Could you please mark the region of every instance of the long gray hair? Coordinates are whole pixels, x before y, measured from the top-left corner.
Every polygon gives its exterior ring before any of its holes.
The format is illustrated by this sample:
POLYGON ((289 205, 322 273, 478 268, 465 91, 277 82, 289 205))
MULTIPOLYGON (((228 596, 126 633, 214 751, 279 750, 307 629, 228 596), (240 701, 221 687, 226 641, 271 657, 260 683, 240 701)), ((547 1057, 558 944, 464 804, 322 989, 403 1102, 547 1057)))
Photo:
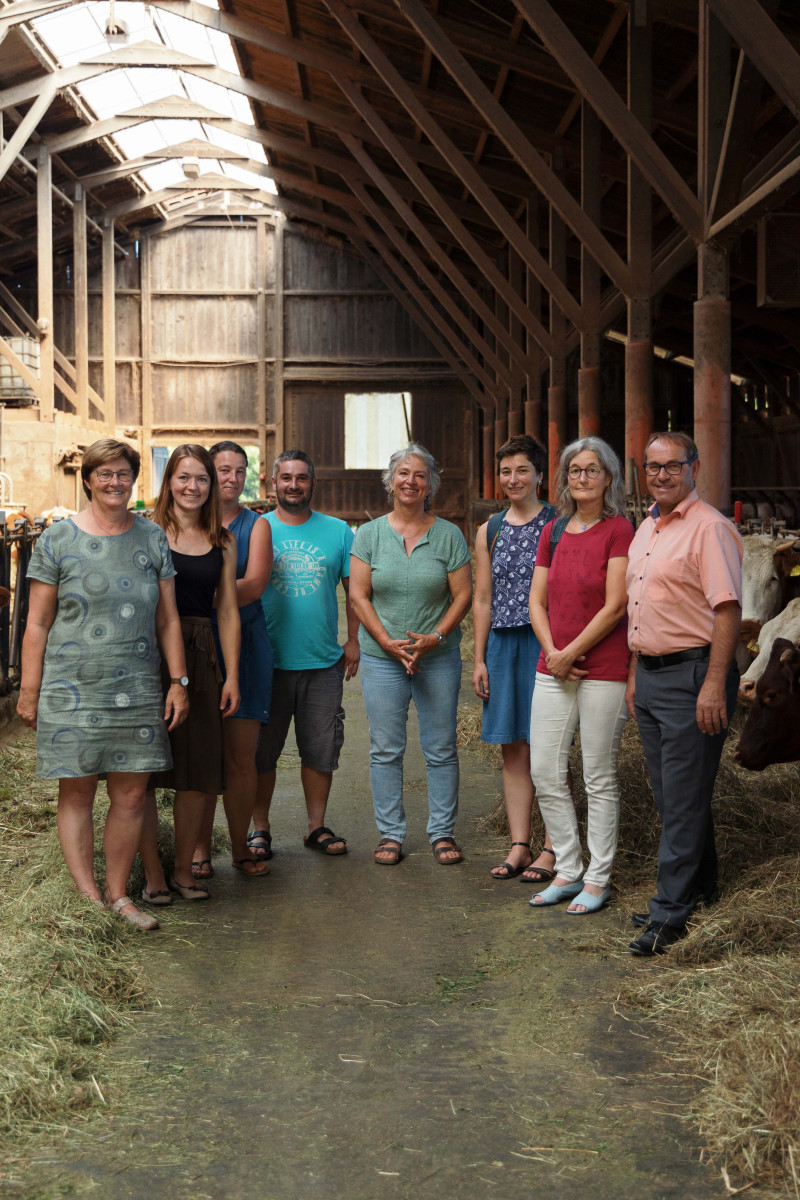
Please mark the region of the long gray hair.
POLYGON ((593 435, 573 441, 562 450, 556 475, 554 487, 556 507, 562 516, 571 515, 576 511, 577 505, 570 492, 568 473, 572 460, 579 454, 585 451, 594 452, 600 465, 611 478, 604 492, 602 516, 606 518, 616 516, 624 516, 626 499, 621 464, 616 452, 603 440, 593 435))
POLYGON ((393 495, 393 482, 395 473, 400 464, 408 458, 412 456, 418 457, 426 467, 428 483, 428 495, 425 500, 425 512, 429 509, 432 500, 438 491, 441 481, 441 477, 434 458, 428 450, 419 444, 412 442, 407 446, 394 452, 391 456, 387 467, 381 476, 389 498, 393 495))

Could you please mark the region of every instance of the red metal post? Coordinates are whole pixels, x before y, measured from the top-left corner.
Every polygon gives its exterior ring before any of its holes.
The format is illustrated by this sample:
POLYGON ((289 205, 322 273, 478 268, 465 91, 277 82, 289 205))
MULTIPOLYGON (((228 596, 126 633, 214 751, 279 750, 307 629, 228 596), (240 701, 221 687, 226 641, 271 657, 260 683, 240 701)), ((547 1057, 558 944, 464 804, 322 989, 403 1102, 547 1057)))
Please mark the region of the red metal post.
POLYGON ((625 463, 632 457, 639 473, 640 490, 643 496, 647 495, 646 481, 643 468, 645 446, 653 428, 653 344, 648 341, 628 342, 625 348, 625 463))
POLYGON ((494 449, 494 427, 489 418, 489 413, 484 410, 484 423, 481 427, 482 441, 482 498, 492 500, 495 494, 494 449))
POLYGON ((702 468, 698 478, 698 490, 702 498, 719 509, 728 510, 731 502, 731 402, 730 379, 731 337, 730 317, 731 309, 729 301, 716 296, 700 298, 693 306, 694 322, 694 436, 702 468))
POLYGON ((548 388, 548 498, 552 502, 555 490, 554 485, 560 454, 566 442, 567 410, 567 390, 565 386, 557 386, 548 388))
POLYGON ((600 371, 599 367, 592 366, 579 369, 578 374, 578 436, 582 438, 590 436, 600 436, 600 371))

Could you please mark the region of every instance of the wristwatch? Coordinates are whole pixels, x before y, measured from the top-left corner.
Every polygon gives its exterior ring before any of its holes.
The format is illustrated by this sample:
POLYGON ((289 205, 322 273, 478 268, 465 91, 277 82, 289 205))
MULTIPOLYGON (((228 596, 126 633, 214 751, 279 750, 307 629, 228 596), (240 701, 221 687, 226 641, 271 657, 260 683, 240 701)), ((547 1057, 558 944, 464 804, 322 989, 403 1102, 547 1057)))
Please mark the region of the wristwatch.
POLYGON ((446 641, 446 635, 444 635, 438 630, 434 630, 433 633, 437 638, 438 642, 438 646, 442 646, 446 641))
POLYGON ((174 685, 180 685, 184 687, 188 687, 189 680, 188 676, 184 675, 177 678, 171 678, 170 683, 174 685))

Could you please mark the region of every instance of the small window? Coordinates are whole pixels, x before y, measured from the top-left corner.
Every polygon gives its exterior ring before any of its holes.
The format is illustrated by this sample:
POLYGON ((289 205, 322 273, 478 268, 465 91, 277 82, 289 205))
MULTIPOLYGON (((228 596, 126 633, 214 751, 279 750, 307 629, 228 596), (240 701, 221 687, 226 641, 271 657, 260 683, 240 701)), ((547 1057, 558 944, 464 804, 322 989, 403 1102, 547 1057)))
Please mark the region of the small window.
POLYGON ((373 393, 363 394, 345 394, 345 469, 384 469, 392 453, 411 442, 411 393, 373 393))

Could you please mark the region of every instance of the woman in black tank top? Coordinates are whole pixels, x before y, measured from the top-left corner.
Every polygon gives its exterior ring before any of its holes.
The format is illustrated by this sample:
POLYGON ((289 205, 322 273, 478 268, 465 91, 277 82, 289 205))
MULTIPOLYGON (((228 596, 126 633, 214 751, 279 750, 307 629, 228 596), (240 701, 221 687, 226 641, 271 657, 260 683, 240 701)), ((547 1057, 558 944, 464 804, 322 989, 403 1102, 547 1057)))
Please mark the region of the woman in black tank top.
POLYGON ((141 851, 147 880, 141 897, 147 903, 166 904, 172 901, 157 851, 158 820, 155 799, 155 787, 174 788, 175 862, 169 888, 190 900, 209 898, 207 888, 198 886, 192 875, 192 858, 207 795, 216 797, 223 789, 222 742, 222 718, 234 715, 239 705, 238 672, 240 629, 235 579, 236 540, 221 526, 219 496, 213 463, 204 447, 184 444, 174 451, 166 467, 153 518, 165 530, 176 570, 176 598, 186 654, 190 709, 181 736, 170 737, 173 760, 172 770, 151 775, 149 801, 141 851), (223 685, 210 619, 216 600, 221 648, 227 669, 227 679, 223 685))

